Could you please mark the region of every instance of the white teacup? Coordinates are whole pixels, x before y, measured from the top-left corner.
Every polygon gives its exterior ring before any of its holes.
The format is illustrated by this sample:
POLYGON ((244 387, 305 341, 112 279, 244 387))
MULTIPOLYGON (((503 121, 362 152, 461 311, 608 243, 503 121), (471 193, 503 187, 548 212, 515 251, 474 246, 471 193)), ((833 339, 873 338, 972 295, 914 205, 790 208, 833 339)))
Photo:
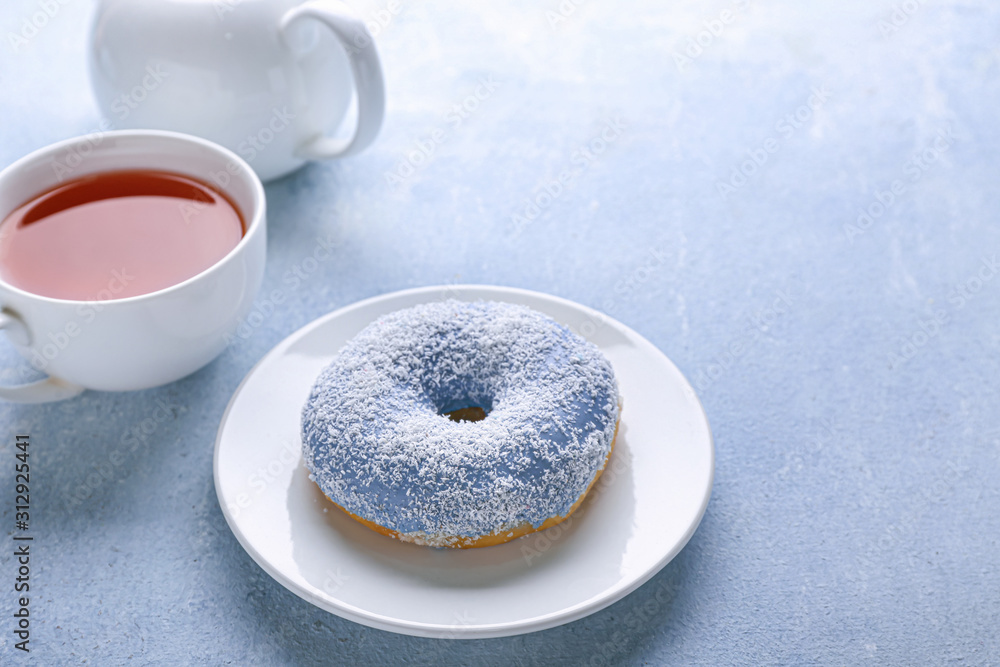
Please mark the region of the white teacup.
POLYGON ((167 129, 202 136, 227 147, 243 157, 264 181, 276 178, 302 166, 308 160, 342 157, 360 152, 376 138, 384 116, 385 90, 379 57, 368 29, 343 3, 330 0, 146 0, 99 0, 91 41, 90 64, 92 88, 110 127, 167 129), (346 115, 355 89, 358 101, 358 122, 352 138, 339 140, 330 136, 346 115))
POLYGON ((143 389, 172 382, 206 365, 226 347, 227 338, 249 311, 263 278, 266 252, 266 206, 263 185, 249 166, 230 151, 204 139, 178 133, 151 130, 143 131, 118 131, 80 137, 57 143, 27 155, 0 172, 0 221, 21 205, 66 180, 109 171, 140 169, 175 172, 214 184, 239 208, 246 225, 246 232, 235 248, 210 268, 182 282, 148 294, 115 300, 112 287, 99 301, 75 301, 52 298, 27 292, 0 279, 0 325, 21 354, 50 378, 31 384, 0 388, 0 398, 20 402, 42 402, 65 399, 88 389, 115 391, 143 389))

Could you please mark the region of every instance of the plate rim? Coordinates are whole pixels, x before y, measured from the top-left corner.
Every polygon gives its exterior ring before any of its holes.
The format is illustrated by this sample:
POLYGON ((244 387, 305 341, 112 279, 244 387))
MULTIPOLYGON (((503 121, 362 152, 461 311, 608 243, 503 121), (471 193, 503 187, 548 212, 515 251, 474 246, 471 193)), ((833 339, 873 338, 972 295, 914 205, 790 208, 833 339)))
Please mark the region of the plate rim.
POLYGON ((545 630, 578 620, 603 609, 631 594, 658 573, 683 550, 699 527, 709 504, 714 484, 716 456, 714 438, 704 407, 687 378, 666 354, 640 334, 615 318, 583 304, 551 294, 522 288, 488 284, 463 284, 422 286, 384 293, 353 302, 313 319, 286 336, 265 353, 247 372, 233 392, 220 419, 213 450, 213 480, 217 500, 230 531, 254 562, 285 588, 302 599, 325 611, 359 624, 394 633, 431 638, 460 639, 478 639, 511 636, 545 630), (457 299, 461 292, 488 292, 529 297, 554 302, 579 311, 604 324, 611 323, 643 342, 674 370, 689 390, 708 437, 709 470, 707 484, 696 516, 681 539, 639 577, 623 586, 610 586, 600 593, 574 605, 538 616, 508 622, 466 625, 403 621, 365 610, 339 600, 334 604, 301 588, 270 563, 248 540, 238 528, 222 496, 219 467, 222 438, 230 413, 247 384, 262 365, 279 356, 290 346, 313 330, 350 311, 363 309, 375 303, 437 293, 442 295, 451 293, 457 299))

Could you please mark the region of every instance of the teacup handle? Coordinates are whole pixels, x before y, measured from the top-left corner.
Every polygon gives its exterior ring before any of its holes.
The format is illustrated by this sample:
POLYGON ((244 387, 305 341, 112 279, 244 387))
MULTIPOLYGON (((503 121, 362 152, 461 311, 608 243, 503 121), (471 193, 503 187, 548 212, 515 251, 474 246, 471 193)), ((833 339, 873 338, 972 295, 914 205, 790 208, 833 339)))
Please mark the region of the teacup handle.
POLYGON ((284 14, 280 22, 280 28, 283 34, 294 21, 306 17, 318 20, 333 32, 347 52, 354 79, 358 97, 358 119, 356 131, 351 139, 346 140, 320 136, 300 147, 296 152, 299 157, 306 159, 325 159, 348 156, 360 152, 373 142, 381 127, 385 111, 385 85, 380 61, 373 39, 364 22, 355 16, 347 6, 334 0, 311 0, 293 8, 284 14))
MULTIPOLYGON (((45 379, 24 385, 9 387, 0 386, 0 399, 20 403, 43 403, 64 400, 75 396, 83 392, 84 388, 53 377, 49 377, 45 379)), ((10 334, 22 337, 27 337, 27 330, 23 322, 18 317, 6 311, 0 311, 0 329, 8 329, 10 334)))

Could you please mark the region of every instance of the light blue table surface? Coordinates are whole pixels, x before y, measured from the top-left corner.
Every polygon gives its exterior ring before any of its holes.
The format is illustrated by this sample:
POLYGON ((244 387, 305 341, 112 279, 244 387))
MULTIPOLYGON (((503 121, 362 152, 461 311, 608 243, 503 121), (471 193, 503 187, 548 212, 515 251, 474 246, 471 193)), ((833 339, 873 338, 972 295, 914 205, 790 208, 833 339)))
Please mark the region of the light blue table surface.
MULTIPOLYGON (((401 1, 400 10, 378 34, 389 90, 387 124, 374 148, 348 161, 312 165, 267 187, 269 211, 267 290, 284 291, 281 309, 194 376, 154 390, 120 394, 90 392, 63 403, 40 406, 0 405, 0 660, 3 664, 520 665, 643 664, 994 665, 1000 663, 1000 328, 999 225, 1000 6, 982 1, 830 2, 563 1, 543 2, 458 3, 401 1), (682 553, 635 593, 590 617, 552 630, 503 639, 463 641, 419 639, 362 627, 318 609, 285 590, 255 564, 226 527, 211 476, 214 439, 224 408, 244 375, 276 343, 314 318, 357 300, 405 288, 452 282, 510 285, 547 292, 604 310, 648 338, 671 358, 696 386, 713 428, 717 459, 713 497, 699 529, 682 553), (32 654, 14 650, 14 435, 30 434, 32 445, 32 654), (386 177, 437 128, 445 140, 402 184, 388 185, 386 177), (343 241, 296 289, 285 277, 330 233, 343 241), (520 230, 511 219, 566 169, 569 184, 520 230), (486 78, 499 84, 459 125, 445 116, 486 78), (131 433, 142 441, 122 464, 98 473, 110 450, 131 433), (624 128, 599 154, 583 155, 611 121, 624 128), (727 8, 733 19, 716 36, 707 31, 727 8), (886 208, 876 205, 897 179, 900 191, 886 208)), ((0 23, 0 167, 45 144, 95 129, 101 119, 90 97, 84 53, 91 1, 65 0, 47 26, 16 54, 7 40, 40 5, 37 0, 3 0, 0 23)), ((0 344, 0 382, 22 382, 34 373, 6 341, 0 344)), ((368 18, 386 5, 376 0, 355 5, 368 18)))

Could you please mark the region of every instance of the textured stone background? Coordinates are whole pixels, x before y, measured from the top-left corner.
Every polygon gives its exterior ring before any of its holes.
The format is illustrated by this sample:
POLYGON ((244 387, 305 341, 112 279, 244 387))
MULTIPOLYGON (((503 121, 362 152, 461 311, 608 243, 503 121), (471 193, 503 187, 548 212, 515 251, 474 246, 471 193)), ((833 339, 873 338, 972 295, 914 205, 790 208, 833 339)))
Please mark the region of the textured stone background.
MULTIPOLYGON (((130 394, 93 393, 49 406, 0 405, 1 488, 0 663, 20 664, 11 633, 13 435, 29 432, 33 443, 34 664, 373 664, 568 665, 591 664, 997 664, 1000 620, 1000 416, 998 410, 1000 278, 985 268, 999 252, 1000 7, 988 2, 916 2, 861 2, 582 0, 573 12, 551 26, 558 2, 455 3, 402 1, 400 11, 378 35, 391 94, 387 122, 376 148, 346 162, 314 165, 269 186, 269 262, 264 290, 283 289, 288 300, 281 310, 202 371, 166 387, 130 394), (717 469, 713 497, 702 525, 682 553, 636 593, 589 618, 552 630, 508 639, 451 642, 399 636, 343 621, 288 593, 249 559, 225 525, 212 485, 212 448, 220 416, 240 380, 267 350, 298 327, 339 306, 390 290, 452 281, 512 285, 553 293, 607 311, 656 343, 697 385, 716 437, 717 469), (327 233, 344 239, 337 254, 294 290, 284 279, 327 233), (437 128, 446 141, 401 184, 389 185, 385 176, 437 128), (519 230, 511 218, 564 170, 574 170, 570 185, 519 230), (482 76, 501 84, 456 128, 444 115, 474 91, 482 76), (129 431, 151 430, 107 480, 94 473, 129 431), (727 8, 735 18, 689 62, 676 59, 727 8), (906 189, 864 228, 851 226, 897 178, 906 189), (593 161, 577 154, 618 117, 625 130, 593 161), (766 145, 775 150, 745 181, 732 173, 766 145), (940 135, 946 150, 915 163, 940 135), (801 111, 815 88, 825 97, 813 111, 801 111)), ((0 19, 0 167, 40 146, 96 128, 100 117, 89 96, 84 52, 91 2, 72 0, 17 54, 7 39, 38 6, 36 0, 4 0, 0 19)), ((0 382, 23 382, 32 369, 0 344, 0 382)), ((366 17, 386 6, 377 0, 355 4, 366 17)))

